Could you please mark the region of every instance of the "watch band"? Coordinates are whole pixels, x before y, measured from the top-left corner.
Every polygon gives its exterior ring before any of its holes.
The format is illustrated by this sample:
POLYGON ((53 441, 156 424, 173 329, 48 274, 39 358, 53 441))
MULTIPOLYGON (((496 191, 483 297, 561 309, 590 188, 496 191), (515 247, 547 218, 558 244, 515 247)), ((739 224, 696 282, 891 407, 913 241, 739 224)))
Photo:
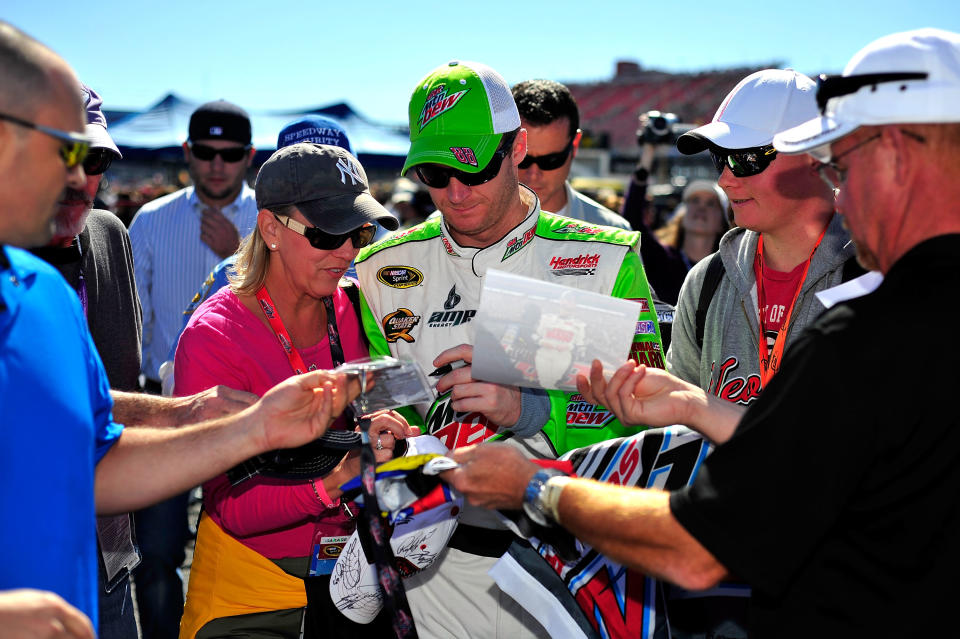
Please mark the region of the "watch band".
POLYGON ((548 513, 544 508, 542 501, 542 494, 545 486, 549 480, 554 479, 561 475, 565 475, 562 471, 552 468, 546 468, 538 471, 534 474, 527 486, 524 493, 522 507, 526 515, 536 524, 547 527, 553 525, 548 513))
POLYGON ((553 522, 560 523, 559 512, 558 513, 560 494, 572 478, 562 473, 561 475, 550 477, 545 483, 539 494, 539 505, 541 509, 553 522))

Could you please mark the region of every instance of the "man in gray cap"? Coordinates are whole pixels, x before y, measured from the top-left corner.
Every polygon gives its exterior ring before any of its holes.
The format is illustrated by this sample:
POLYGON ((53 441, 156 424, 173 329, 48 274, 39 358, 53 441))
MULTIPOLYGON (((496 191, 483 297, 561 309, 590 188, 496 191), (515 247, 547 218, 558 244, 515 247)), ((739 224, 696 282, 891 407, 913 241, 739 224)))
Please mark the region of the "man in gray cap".
MULTIPOLYGON (((166 358, 182 326, 182 312, 198 286, 219 261, 235 252, 241 238, 252 230, 258 213, 254 193, 244 180, 254 156, 249 115, 237 105, 221 100, 202 104, 190 117, 189 139, 182 145, 193 185, 143 205, 129 227, 137 285, 143 312, 142 373, 146 392, 161 393, 159 368, 166 358)), ((183 586, 178 570, 185 557, 184 547, 189 535, 187 516, 188 494, 183 494, 136 514, 139 546, 144 557, 134 576, 143 636, 176 638, 183 604, 183 586)))
MULTIPOLYGON (((628 422, 692 425, 719 444, 691 486, 675 491, 625 489, 572 478, 552 478, 528 500, 598 550, 635 568, 691 588, 707 588, 731 573, 752 585, 751 637, 868 636, 910 637, 939 636, 955 625, 955 579, 960 560, 960 503, 956 498, 960 475, 955 453, 960 444, 960 419, 954 405, 960 341, 943 339, 934 347, 908 348, 919 392, 894 394, 905 378, 892 372, 891 357, 903 334, 896 319, 909 306, 937 311, 910 314, 910 336, 942 334, 944 319, 960 314, 958 254, 960 245, 960 109, 960 34, 930 28, 881 37, 856 54, 840 76, 822 76, 815 93, 820 115, 775 136, 774 147, 781 153, 810 153, 826 181, 839 190, 837 205, 855 240, 860 261, 884 274, 882 283, 870 293, 838 303, 807 328, 762 396, 745 411, 661 371, 624 365, 605 383, 598 365, 582 388, 628 422)), ((524 488, 537 469, 505 447, 487 445, 453 454, 462 464, 451 479, 455 487, 491 508, 516 508, 525 500, 524 488)))

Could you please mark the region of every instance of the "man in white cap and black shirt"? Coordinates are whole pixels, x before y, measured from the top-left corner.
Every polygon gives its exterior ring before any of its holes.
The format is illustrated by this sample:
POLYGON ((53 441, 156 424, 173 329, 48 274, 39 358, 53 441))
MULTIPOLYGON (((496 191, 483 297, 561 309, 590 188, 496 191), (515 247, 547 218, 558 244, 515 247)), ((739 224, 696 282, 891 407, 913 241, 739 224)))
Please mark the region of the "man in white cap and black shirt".
MULTIPOLYGON (((912 337, 943 333, 943 319, 960 314, 958 254, 960 250, 960 34, 930 28, 881 37, 857 53, 839 76, 822 76, 816 92, 820 115, 773 138, 780 154, 807 152, 818 160, 823 177, 839 190, 837 207, 851 231, 862 266, 881 271, 884 281, 872 292, 837 304, 808 327, 763 395, 745 410, 661 371, 623 366, 605 383, 598 365, 582 387, 628 422, 688 423, 719 443, 691 486, 672 492, 626 489, 569 478, 553 478, 529 501, 595 548, 634 567, 690 588, 706 588, 732 573, 752 585, 751 637, 918 637, 950 634, 955 624, 955 581, 960 562, 960 503, 956 498, 960 475, 955 453, 960 444, 960 419, 954 405, 960 344, 955 338, 916 348, 912 337), (891 394, 908 383, 890 357, 902 340, 910 345, 911 393, 891 394), (909 333, 899 330, 909 307, 937 310, 910 315, 909 333)), ((483 446, 453 456, 466 465, 454 472, 454 486, 489 507, 510 508, 522 503, 525 483, 537 470, 504 447, 483 446), (514 461, 518 472, 505 478, 495 471, 514 461)))
MULTIPOLYGON (((201 105, 189 118, 189 139, 182 145, 193 185, 145 204, 130 224, 130 230, 137 286, 143 312, 142 369, 145 391, 160 394, 159 370, 181 329, 184 309, 207 274, 223 259, 235 252, 241 238, 253 229, 258 212, 254 192, 244 179, 254 157, 249 116, 242 108, 221 99, 201 105)), ((142 561, 134 574, 143 639, 177 637, 183 603, 183 586, 178 570, 185 557, 183 549, 189 535, 187 520, 188 494, 179 495, 135 514, 142 561)))

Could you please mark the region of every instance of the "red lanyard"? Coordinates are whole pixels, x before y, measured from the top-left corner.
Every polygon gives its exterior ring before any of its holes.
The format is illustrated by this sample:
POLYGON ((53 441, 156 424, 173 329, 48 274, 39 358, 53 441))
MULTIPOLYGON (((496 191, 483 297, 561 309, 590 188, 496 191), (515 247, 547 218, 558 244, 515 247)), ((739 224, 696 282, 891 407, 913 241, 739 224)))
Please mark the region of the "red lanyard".
POLYGON ((287 356, 295 374, 301 374, 308 371, 303 360, 297 349, 293 346, 292 341, 265 286, 261 286, 257 292, 256 297, 263 313, 278 339, 287 356))
MULTIPOLYGON (((317 368, 316 366, 306 367, 302 357, 292 343, 291 339, 265 286, 261 286, 255 295, 260 307, 288 358, 295 375, 317 368)), ((333 367, 336 368, 344 363, 344 356, 335 317, 335 309, 331 295, 322 299, 326 311, 327 319, 327 331, 333 367)))
POLYGON ((757 255, 759 275, 757 279, 758 312, 759 324, 759 339, 758 356, 762 386, 765 388, 774 375, 779 369, 789 327, 796 302, 803 287, 810 265, 812 257, 823 238, 826 231, 825 226, 807 260, 792 300, 775 339, 772 354, 768 352, 767 341, 763 328, 764 305, 763 282, 763 235, 759 238, 757 248, 757 255))

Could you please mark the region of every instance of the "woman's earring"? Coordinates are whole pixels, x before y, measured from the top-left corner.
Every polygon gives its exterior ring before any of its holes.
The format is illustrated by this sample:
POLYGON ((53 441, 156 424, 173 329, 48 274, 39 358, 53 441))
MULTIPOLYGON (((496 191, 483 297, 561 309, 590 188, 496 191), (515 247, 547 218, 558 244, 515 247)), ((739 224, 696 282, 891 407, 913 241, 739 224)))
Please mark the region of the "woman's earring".
POLYGON ((275 243, 273 243, 269 246, 272 247, 270 248, 275 250, 277 248, 277 244, 275 243))

